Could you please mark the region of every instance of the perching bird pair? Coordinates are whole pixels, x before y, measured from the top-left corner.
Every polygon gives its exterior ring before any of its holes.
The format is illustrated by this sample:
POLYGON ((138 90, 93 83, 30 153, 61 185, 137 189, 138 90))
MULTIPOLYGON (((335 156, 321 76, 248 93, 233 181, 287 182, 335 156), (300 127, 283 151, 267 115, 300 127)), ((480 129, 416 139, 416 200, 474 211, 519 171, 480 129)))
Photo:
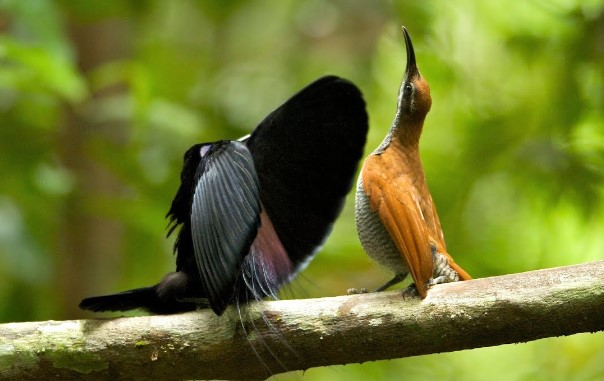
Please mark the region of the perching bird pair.
MULTIPOLYGON (((313 82, 265 118, 248 138, 237 141, 222 141, 194 145, 185 153, 180 185, 168 214, 172 225, 168 234, 181 227, 174 247, 176 254, 176 271, 168 274, 156 285, 109 295, 86 298, 80 304, 81 308, 93 311, 122 311, 140 308, 153 313, 175 313, 209 306, 219 316, 230 305, 276 296, 279 290, 305 268, 324 242, 341 210, 363 152, 368 128, 368 119, 361 91, 349 81, 333 76, 327 76, 313 82)), ((432 284, 470 279, 469 275, 453 261, 447 252, 437 213, 426 184, 419 156, 419 140, 425 118, 431 106, 430 88, 417 69, 413 47, 407 31, 403 28, 407 51, 407 64, 399 95, 395 119, 383 142, 364 162, 357 184, 356 195, 356 222, 360 240, 368 255, 395 273, 394 279, 377 290, 381 290, 403 280, 410 272, 415 283, 406 290, 416 291, 423 299, 432 284)))

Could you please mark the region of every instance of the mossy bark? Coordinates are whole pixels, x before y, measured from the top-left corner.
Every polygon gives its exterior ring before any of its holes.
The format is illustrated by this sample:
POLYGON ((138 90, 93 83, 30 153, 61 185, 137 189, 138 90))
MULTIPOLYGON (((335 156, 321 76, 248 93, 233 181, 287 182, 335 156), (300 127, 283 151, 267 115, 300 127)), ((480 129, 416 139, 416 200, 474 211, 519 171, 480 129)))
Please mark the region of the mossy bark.
POLYGON ((549 337, 604 330, 604 260, 580 265, 522 273, 435 286, 430 290, 426 299, 403 300, 399 291, 325 298, 257 303, 240 311, 233 308, 220 318, 208 310, 177 315, 0 324, 0 379, 148 380, 215 379, 263 379, 271 374, 319 366, 354 363, 523 342, 549 337))

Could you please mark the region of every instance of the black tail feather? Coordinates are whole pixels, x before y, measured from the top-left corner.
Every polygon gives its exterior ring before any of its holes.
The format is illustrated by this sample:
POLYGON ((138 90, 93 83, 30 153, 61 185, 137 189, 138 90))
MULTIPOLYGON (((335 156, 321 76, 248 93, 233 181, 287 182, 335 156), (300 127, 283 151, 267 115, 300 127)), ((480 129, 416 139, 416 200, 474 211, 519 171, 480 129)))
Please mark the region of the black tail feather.
POLYGON ((125 311, 137 309, 142 309, 155 314, 168 314, 196 310, 197 304, 189 302, 181 302, 174 300, 162 300, 158 295, 155 286, 130 290, 114 294, 91 297, 83 299, 78 306, 82 309, 95 312, 110 311, 125 311))

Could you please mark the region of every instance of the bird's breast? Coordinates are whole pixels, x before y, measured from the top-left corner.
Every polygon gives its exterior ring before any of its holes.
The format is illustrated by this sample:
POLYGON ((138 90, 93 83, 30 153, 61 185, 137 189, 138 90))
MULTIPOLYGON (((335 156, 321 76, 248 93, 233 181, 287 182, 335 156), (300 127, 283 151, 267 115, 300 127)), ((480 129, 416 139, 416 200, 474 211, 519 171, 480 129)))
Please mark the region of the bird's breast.
POLYGON ((394 243, 381 221, 379 215, 371 209, 369 198, 366 193, 363 185, 362 176, 359 177, 357 184, 355 200, 355 217, 358 235, 363 248, 369 257, 396 274, 405 273, 408 271, 403 260, 394 243))

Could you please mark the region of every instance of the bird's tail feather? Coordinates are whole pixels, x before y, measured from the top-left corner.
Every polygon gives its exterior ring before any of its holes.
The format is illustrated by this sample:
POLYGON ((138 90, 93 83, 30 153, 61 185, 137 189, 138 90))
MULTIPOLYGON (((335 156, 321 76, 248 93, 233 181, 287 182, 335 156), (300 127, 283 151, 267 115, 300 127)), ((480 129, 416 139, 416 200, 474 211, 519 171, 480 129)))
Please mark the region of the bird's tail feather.
POLYGON ((155 287, 144 287, 113 294, 91 297, 83 299, 78 306, 82 309, 96 312, 107 311, 126 311, 141 308, 145 309, 149 306, 157 303, 159 299, 156 292, 155 287))
POLYGON ((146 287, 134 289, 114 294, 90 297, 82 300, 78 306, 82 309, 95 312, 110 311, 125 311, 137 309, 143 309, 151 313, 164 314, 174 313, 194 310, 196 307, 196 303, 183 302, 172 300, 162 300, 158 295, 156 285, 150 287, 146 287))

